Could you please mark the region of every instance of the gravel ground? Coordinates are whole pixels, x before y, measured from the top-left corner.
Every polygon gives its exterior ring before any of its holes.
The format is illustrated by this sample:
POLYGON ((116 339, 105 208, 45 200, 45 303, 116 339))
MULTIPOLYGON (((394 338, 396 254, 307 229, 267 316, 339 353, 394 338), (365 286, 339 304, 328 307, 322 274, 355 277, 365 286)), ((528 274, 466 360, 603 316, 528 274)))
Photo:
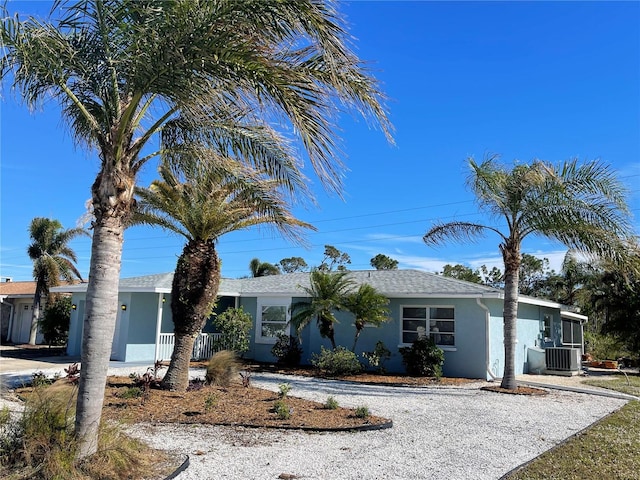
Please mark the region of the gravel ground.
POLYGON ((515 467, 535 457, 623 405, 626 400, 555 390, 544 396, 521 396, 501 394, 479 390, 485 383, 480 382, 457 387, 401 388, 363 385, 307 378, 254 373, 251 384, 276 391, 281 383, 291 383, 291 395, 324 402, 330 394, 344 407, 368 406, 371 413, 392 419, 395 426, 386 430, 352 433, 331 433, 313 434, 291 431, 184 425, 139 425, 130 428, 130 433, 155 447, 190 456, 190 466, 176 479, 276 479, 280 478, 361 480, 388 479, 497 479, 515 467))

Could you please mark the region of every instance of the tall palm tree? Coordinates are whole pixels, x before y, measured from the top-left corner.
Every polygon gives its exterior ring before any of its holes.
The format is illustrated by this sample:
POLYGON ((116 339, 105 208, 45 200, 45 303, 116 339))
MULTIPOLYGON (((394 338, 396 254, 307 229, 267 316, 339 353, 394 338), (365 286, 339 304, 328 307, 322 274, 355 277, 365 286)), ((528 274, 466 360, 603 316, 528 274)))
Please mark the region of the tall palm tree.
POLYGON ((82 280, 82 276, 74 264, 77 260, 76 254, 68 245, 70 241, 79 236, 88 234, 83 228, 76 228, 64 230, 62 224, 57 220, 41 217, 36 217, 31 222, 29 228, 30 237, 32 241, 27 250, 28 256, 33 262, 33 275, 36 282, 36 289, 34 295, 32 319, 30 331, 29 344, 35 346, 38 322, 43 295, 48 297, 50 288, 59 285, 61 279, 70 282, 76 278, 82 280))
POLYGON ((347 277, 348 271, 337 271, 333 272, 314 269, 310 274, 310 287, 302 287, 310 299, 293 303, 291 307, 291 323, 295 328, 298 335, 315 317, 322 338, 328 338, 334 350, 336 348, 334 324, 338 322, 333 312, 346 309, 345 301, 348 293, 355 283, 347 277))
MULTIPOLYGON (((30 108, 51 100, 57 103, 75 141, 97 151, 101 165, 92 187, 93 237, 83 339, 82 364, 76 414, 76 434, 79 439, 78 459, 96 452, 109 355, 117 317, 117 294, 124 234, 134 204, 133 195, 138 173, 155 154, 152 140, 170 122, 196 127, 200 138, 247 159, 256 158, 255 130, 230 132, 224 119, 277 122, 303 146, 317 175, 328 189, 340 192, 343 167, 338 154, 336 130, 337 114, 344 107, 378 124, 391 141, 391 128, 378 84, 350 49, 347 28, 332 3, 313 0, 263 0, 256 2, 213 0, 80 0, 54 3, 51 20, 11 17, 4 8, 0 28, 0 77, 9 81, 30 108)), ((294 161, 282 165, 262 149, 260 168, 281 180, 302 167, 294 161)), ((263 134, 272 136, 275 149, 284 146, 281 136, 265 127, 263 134)))
POLYGON ((471 172, 468 182, 481 209, 506 222, 504 232, 497 227, 467 222, 451 222, 434 226, 423 237, 428 245, 442 244, 448 238, 460 241, 476 239, 487 231, 496 233, 501 240, 499 247, 504 263, 504 334, 505 366, 501 387, 512 390, 517 388, 515 377, 515 349, 518 300, 519 292, 518 287, 522 242, 529 235, 541 235, 561 242, 570 248, 589 255, 621 261, 626 257, 628 241, 633 233, 629 220, 624 188, 608 166, 596 160, 580 164, 574 159, 556 166, 538 159, 529 164, 517 164, 510 170, 498 164, 497 157, 493 156, 478 164, 472 159, 468 160, 471 172))
POLYGON ((346 309, 355 316, 355 325, 356 331, 352 348, 355 353, 356 344, 363 329, 367 325, 379 326, 390 319, 389 314, 390 312, 388 307, 389 299, 378 291, 372 286, 368 284, 362 284, 355 292, 348 294, 344 302, 346 309))
POLYGON ((189 379, 189 363, 195 339, 208 319, 214 307, 220 280, 220 262, 216 249, 216 243, 224 234, 262 224, 271 225, 292 240, 300 240, 299 230, 311 226, 292 217, 280 189, 280 181, 264 179, 256 172, 240 165, 231 171, 228 164, 225 170, 211 168, 194 158, 183 160, 180 165, 162 164, 159 171, 161 180, 152 182, 150 188, 135 188, 139 200, 134 222, 160 226, 186 238, 187 242, 177 262, 172 285, 171 307, 175 336, 175 346, 168 370, 163 380, 163 387, 181 392, 187 390, 189 379))

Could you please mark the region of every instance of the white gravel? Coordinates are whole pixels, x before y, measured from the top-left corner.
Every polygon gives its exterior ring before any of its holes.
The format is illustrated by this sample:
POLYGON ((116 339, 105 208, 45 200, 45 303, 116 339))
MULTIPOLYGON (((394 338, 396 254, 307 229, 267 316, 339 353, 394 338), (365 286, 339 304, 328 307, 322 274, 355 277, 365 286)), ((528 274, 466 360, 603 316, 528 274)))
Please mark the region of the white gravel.
POLYGON ((482 382, 456 387, 400 388, 364 385, 315 379, 254 373, 251 384, 277 391, 279 383, 288 383, 292 385, 291 395, 324 402, 330 394, 344 407, 367 406, 373 414, 393 419, 392 429, 365 432, 323 433, 190 425, 139 425, 130 428, 130 433, 155 447, 190 456, 190 466, 176 479, 276 479, 280 478, 361 480, 386 479, 497 479, 515 467, 530 460, 625 404, 625 400, 585 394, 553 390, 546 396, 523 396, 500 394, 480 390, 482 382))

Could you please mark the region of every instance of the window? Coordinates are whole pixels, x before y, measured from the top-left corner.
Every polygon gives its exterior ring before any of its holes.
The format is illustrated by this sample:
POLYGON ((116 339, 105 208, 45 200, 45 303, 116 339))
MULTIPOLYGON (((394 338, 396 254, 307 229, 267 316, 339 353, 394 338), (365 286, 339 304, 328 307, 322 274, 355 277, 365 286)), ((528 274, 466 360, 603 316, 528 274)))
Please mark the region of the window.
POLYGON ((278 334, 282 333, 289 334, 289 307, 290 301, 283 299, 263 299, 258 301, 258 318, 256 324, 256 343, 275 343, 278 334))
POLYGON ((582 329, 580 323, 578 322, 565 319, 562 319, 562 343, 565 345, 582 346, 582 329))
POLYGON ((543 322, 542 329, 543 337, 545 342, 549 342, 552 341, 552 316, 549 314, 545 314, 543 318, 543 322))
POLYGON ((428 335, 433 339, 437 346, 455 346, 455 319, 453 307, 433 306, 401 306, 402 316, 402 344, 410 344, 420 337, 428 335))

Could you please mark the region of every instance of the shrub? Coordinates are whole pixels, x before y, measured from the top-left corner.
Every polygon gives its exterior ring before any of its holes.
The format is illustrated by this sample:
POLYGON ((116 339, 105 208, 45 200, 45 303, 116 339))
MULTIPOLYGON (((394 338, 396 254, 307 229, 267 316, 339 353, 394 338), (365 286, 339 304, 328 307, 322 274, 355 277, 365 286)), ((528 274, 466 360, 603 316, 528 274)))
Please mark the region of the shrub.
POLYGON ((277 358, 278 363, 285 365, 292 366, 299 365, 302 354, 302 350, 299 342, 297 338, 283 333, 278 333, 276 342, 271 350, 272 355, 277 358))
POLYGON ((280 399, 275 402, 274 407, 274 411, 279 419, 284 420, 290 419, 292 411, 284 400, 280 399))
POLYGON ((249 350, 249 333, 253 324, 252 316, 241 308, 230 308, 218 315, 214 316, 213 323, 222 334, 221 338, 217 342, 217 347, 222 349, 234 351, 241 355, 245 352, 249 350))
POLYGON ((585 332, 586 351, 591 354, 595 360, 615 360, 621 357, 629 356, 629 352, 625 349, 622 342, 613 336, 590 332, 585 332))
POLYGON ((371 415, 367 406, 360 406, 356 408, 355 412, 355 416, 358 418, 366 419, 371 415))
POLYGON ((290 384, 288 383, 283 383, 279 385, 279 394, 280 398, 286 398, 292 388, 290 384))
POLYGON ((39 326, 44 336, 45 342, 49 345, 63 345, 67 342, 72 306, 71 297, 55 296, 47 305, 39 322, 39 326))
POLYGON ((143 392, 142 388, 136 386, 134 387, 130 387, 126 388, 123 392, 118 394, 117 396, 124 399, 129 399, 138 398, 143 396, 143 392))
POLYGON ((213 393, 209 393, 205 399, 204 405, 205 411, 209 411, 216 407, 218 403, 218 399, 217 395, 213 393))
POLYGON ((374 350, 371 352, 365 352, 361 355, 368 361, 370 367, 372 367, 376 371, 380 373, 385 373, 386 371, 384 364, 391 356, 391 352, 386 347, 382 341, 378 341, 375 346, 374 350))
POLYGON ((205 382, 210 385, 227 386, 231 383, 233 378, 238 374, 239 364, 235 353, 228 350, 224 350, 214 354, 209 361, 206 368, 205 382))
POLYGON ((314 354, 312 358, 311 363, 322 371, 329 375, 339 376, 359 373, 362 369, 362 364, 359 362, 355 353, 339 345, 335 350, 329 350, 322 347, 320 354, 314 354))
POLYGON ((332 396, 329 396, 326 401, 324 405, 325 410, 326 409, 333 410, 338 409, 339 405, 338 401, 332 396))
POLYGON ((444 362, 444 352, 436 346, 433 340, 429 337, 421 337, 412 343, 412 347, 402 347, 399 350, 403 358, 403 363, 408 374, 418 376, 429 376, 439 378, 442 374, 442 366, 444 362))

